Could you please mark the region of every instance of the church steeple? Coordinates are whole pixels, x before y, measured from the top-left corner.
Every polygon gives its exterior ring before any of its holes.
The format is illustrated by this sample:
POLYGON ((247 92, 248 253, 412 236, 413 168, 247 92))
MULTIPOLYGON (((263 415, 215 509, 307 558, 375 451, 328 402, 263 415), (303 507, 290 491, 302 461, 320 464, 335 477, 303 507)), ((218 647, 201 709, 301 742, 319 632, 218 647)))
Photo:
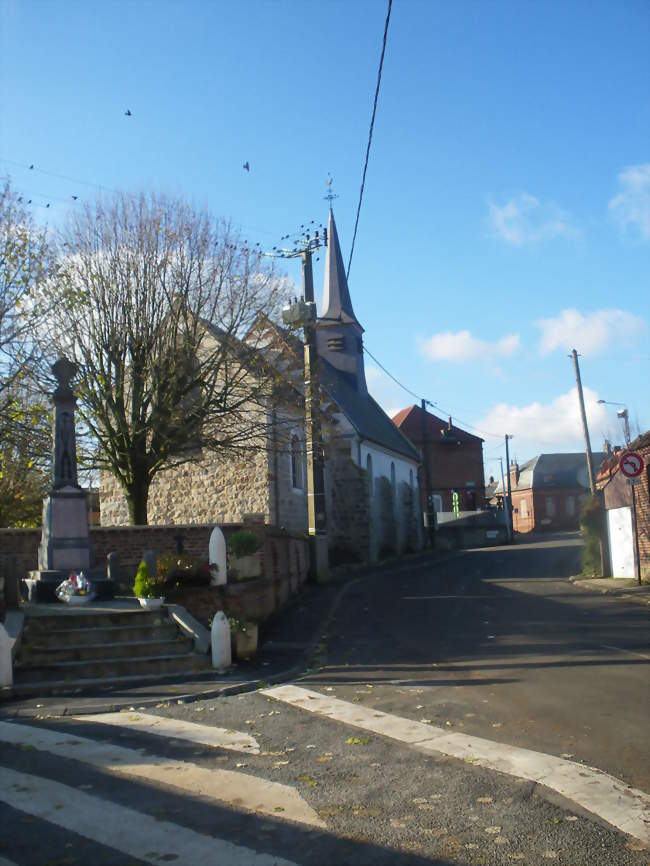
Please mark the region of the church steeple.
POLYGON ((332 209, 330 207, 328 226, 328 245, 326 253, 324 290, 322 318, 358 323, 352 307, 344 264, 332 209))
POLYGON ((317 321, 316 332, 318 354, 336 368, 354 389, 362 393, 367 393, 363 356, 362 327, 357 319, 352 306, 339 240, 332 210, 330 209, 328 227, 328 242, 325 265, 323 312, 317 321))

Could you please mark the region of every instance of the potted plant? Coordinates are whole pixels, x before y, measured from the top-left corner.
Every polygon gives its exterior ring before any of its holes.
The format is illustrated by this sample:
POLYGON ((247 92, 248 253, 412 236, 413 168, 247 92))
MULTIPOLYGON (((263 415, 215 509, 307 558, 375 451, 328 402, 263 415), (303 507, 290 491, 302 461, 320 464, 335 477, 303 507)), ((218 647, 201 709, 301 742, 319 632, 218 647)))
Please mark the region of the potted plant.
POLYGON ((259 542, 256 536, 252 531, 243 529, 231 534, 227 540, 227 546, 229 559, 228 570, 230 575, 236 580, 242 580, 261 577, 261 557, 259 551, 259 542))
POLYGON ((164 602, 164 596, 160 596, 160 583, 151 575, 147 564, 144 560, 140 562, 133 586, 133 593, 137 597, 142 608, 149 609, 156 609, 161 607, 164 602))
POLYGON ((252 658, 257 654, 258 638, 258 627, 257 623, 247 621, 234 617, 230 617, 229 621, 231 633, 231 638, 234 649, 234 654, 238 660, 246 660, 252 658))

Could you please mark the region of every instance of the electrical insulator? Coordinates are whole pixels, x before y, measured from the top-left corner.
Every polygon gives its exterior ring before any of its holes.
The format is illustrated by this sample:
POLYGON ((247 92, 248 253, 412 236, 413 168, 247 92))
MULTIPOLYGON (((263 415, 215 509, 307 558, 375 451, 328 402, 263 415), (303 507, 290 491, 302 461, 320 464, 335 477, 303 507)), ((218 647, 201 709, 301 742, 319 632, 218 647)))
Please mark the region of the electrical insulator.
POLYGON ((323 228, 323 242, 325 247, 327 247, 328 239, 328 232, 327 228, 323 228))

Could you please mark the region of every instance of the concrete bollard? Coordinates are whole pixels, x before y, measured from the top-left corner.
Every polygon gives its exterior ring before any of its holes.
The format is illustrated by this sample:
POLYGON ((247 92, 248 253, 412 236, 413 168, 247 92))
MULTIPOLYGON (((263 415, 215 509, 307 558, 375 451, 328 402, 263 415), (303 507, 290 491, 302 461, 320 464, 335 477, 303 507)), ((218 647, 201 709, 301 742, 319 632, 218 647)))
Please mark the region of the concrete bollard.
POLYGON ((12 642, 3 624, 0 623, 0 687, 11 687, 13 683, 12 643, 12 642))
POLYGON ((218 611, 213 618, 211 629, 211 641, 212 663, 213 668, 222 669, 231 666, 231 644, 230 625, 223 611, 218 611))
POLYGON ((113 551, 108 553, 107 558, 107 579, 114 582, 115 584, 119 584, 120 580, 120 557, 119 552, 113 551))
POLYGON ((227 565, 226 542, 223 532, 217 525, 212 532, 209 541, 209 558, 211 577, 210 586, 224 585, 227 581, 227 565), (217 569, 212 569, 215 564, 217 569))

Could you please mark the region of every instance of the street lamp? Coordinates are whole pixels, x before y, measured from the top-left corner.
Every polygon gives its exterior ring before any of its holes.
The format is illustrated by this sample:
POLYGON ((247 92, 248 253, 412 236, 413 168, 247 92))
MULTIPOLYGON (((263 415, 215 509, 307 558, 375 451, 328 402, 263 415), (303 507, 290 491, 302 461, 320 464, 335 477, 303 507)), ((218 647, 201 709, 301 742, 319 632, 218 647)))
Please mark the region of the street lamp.
POLYGON ((623 420, 624 428, 625 443, 629 448, 630 442, 630 435, 628 411, 627 407, 623 404, 616 402, 599 399, 596 403, 623 407, 617 411, 617 416, 623 420))

